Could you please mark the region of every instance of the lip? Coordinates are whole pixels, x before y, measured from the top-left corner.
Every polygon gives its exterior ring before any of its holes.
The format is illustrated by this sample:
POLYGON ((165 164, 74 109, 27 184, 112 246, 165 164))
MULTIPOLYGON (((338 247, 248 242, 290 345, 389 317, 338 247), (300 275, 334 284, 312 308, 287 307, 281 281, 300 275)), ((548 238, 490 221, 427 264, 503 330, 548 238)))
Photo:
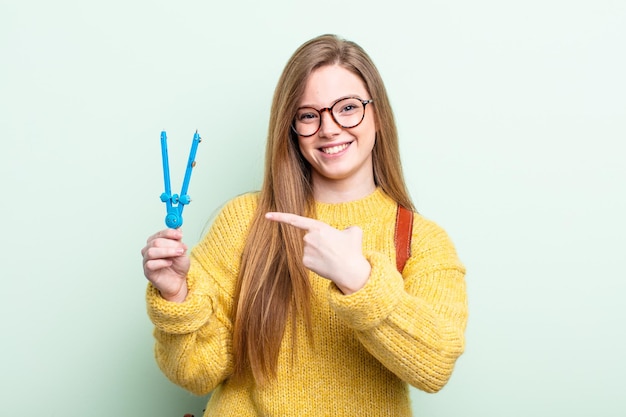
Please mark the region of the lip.
POLYGON ((346 141, 348 142, 344 142, 338 143, 325 145, 322 147, 317 148, 320 153, 326 157, 336 157, 344 154, 350 147, 350 145, 355 141, 346 141), (345 148, 333 153, 328 153, 324 152, 324 149, 329 149, 337 147, 340 147, 345 146, 345 148))

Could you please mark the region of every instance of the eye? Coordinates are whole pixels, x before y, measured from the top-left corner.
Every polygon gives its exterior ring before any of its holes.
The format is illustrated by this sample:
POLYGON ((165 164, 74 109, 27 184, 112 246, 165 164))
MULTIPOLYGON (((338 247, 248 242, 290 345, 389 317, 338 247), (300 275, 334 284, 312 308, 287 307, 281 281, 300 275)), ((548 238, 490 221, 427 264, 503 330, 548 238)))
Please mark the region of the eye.
POLYGON ((343 115, 349 115, 359 111, 362 107, 361 103, 358 100, 350 98, 351 99, 345 99, 337 103, 337 107, 336 114, 343 115))
POLYGON ((306 123, 310 123, 314 122, 319 118, 319 114, 315 111, 311 109, 301 109, 297 114, 295 119, 299 122, 306 123))
POLYGON ((348 112, 352 111, 356 109, 356 106, 353 104, 347 104, 340 110, 343 112, 348 112))

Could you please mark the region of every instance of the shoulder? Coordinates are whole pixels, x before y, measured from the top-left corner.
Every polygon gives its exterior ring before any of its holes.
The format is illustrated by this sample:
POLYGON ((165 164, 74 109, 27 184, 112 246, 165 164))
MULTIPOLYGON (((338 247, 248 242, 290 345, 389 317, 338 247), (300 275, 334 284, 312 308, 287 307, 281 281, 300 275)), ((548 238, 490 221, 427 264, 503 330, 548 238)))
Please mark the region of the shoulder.
POLYGON ((239 212, 249 212, 253 213, 258 205, 259 192, 246 192, 248 193, 241 194, 233 198, 224 204, 221 211, 231 211, 233 210, 239 212))
POLYGON ((201 250, 216 244, 223 247, 237 247, 242 246, 244 240, 255 212, 258 205, 258 192, 249 192, 238 196, 228 201, 218 209, 216 214, 213 219, 209 221, 210 226, 206 234, 203 238, 199 245, 201 250))
POLYGON ((452 244, 451 240, 447 232, 436 222, 418 213, 414 213, 412 236, 413 243, 420 245, 447 245, 452 244))
POLYGON ((235 197, 227 202, 219 209, 219 213, 215 219, 215 224, 227 223, 232 226, 248 224, 255 212, 258 205, 259 192, 249 192, 235 197))
POLYGON ((464 269, 458 257, 454 243, 448 233, 436 222, 427 218, 420 214, 414 213, 412 236, 411 250, 413 261, 426 260, 432 265, 445 265, 456 268, 464 269))
POLYGON ((430 219, 419 213, 414 212, 413 217, 413 238, 418 239, 434 239, 436 240, 444 238, 447 234, 443 227, 442 227, 435 221, 430 219))

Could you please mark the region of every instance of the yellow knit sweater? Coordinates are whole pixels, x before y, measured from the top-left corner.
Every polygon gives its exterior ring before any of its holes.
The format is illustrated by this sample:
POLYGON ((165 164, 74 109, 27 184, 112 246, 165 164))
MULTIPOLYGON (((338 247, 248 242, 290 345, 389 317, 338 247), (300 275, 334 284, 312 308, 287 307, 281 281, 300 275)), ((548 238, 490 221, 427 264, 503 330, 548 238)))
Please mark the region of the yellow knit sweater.
POLYGON ((412 255, 401 275, 396 269, 394 239, 396 204, 378 188, 374 193, 359 201, 337 204, 316 203, 317 218, 338 229, 356 225, 363 229, 363 251, 372 268, 369 280, 362 290, 347 296, 343 295, 333 283, 311 272, 313 344, 309 344, 302 322, 297 325, 297 350, 292 349, 291 324, 287 324, 279 358, 276 381, 261 389, 255 387, 251 376, 247 380, 235 382, 229 379, 232 369, 232 321, 233 297, 240 264, 240 257, 251 219, 257 205, 258 194, 247 194, 233 199, 222 210, 204 239, 191 251, 191 268, 188 275, 189 293, 184 303, 166 302, 150 284, 147 293, 148 314, 155 325, 155 353, 157 362, 165 375, 175 383, 198 395, 212 394, 204 416, 360 416, 412 416, 407 383, 427 392, 436 392, 448 382, 456 360, 463 351, 467 311, 464 270, 450 240, 442 229, 419 215, 415 215, 412 239, 412 255))

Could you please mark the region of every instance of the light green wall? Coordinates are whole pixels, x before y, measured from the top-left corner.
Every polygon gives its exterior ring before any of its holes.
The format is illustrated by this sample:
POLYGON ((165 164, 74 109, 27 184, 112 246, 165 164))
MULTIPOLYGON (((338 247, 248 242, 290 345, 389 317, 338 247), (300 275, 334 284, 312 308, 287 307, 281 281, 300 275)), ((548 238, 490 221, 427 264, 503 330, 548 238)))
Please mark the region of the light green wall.
POLYGON ((280 69, 297 46, 317 34, 334 32, 359 42, 370 53, 385 78, 400 129, 403 158, 410 189, 420 211, 449 230, 466 265, 471 314, 467 334, 467 348, 449 385, 436 396, 413 392, 415 416, 624 416, 626 412, 622 391, 626 369, 624 240, 626 203, 624 149, 626 137, 626 2, 603 0, 305 2, 285 1, 0 1, 0 150, 2 262, 0 409, 1 416, 180 417, 189 412, 199 416, 205 403, 168 382, 160 373, 152 358, 151 326, 145 314, 143 278, 139 252, 147 236, 163 226, 159 131, 168 130, 174 190, 178 190, 193 132, 198 129, 203 136, 190 189, 193 202, 185 211, 186 242, 196 243, 208 218, 226 199, 259 186, 269 105, 280 69))

